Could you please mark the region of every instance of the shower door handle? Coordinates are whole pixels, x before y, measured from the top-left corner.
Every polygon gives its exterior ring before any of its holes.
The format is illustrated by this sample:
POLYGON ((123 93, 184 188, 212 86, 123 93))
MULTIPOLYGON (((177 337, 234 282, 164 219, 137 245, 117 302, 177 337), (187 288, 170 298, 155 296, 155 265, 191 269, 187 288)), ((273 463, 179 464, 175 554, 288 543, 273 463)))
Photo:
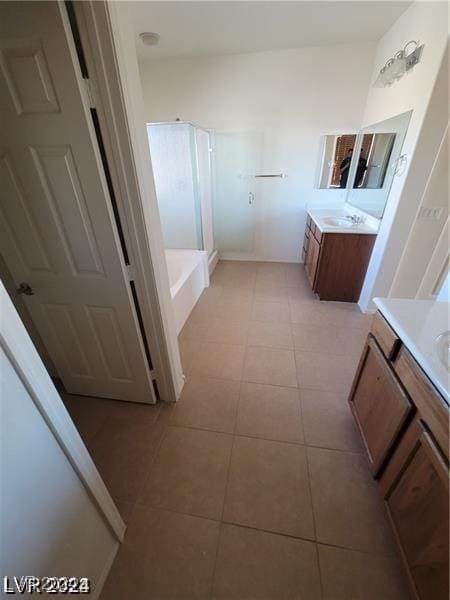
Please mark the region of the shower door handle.
POLYGON ((248 204, 251 205, 252 205, 254 200, 254 196, 253 192, 249 192, 248 197, 248 204))

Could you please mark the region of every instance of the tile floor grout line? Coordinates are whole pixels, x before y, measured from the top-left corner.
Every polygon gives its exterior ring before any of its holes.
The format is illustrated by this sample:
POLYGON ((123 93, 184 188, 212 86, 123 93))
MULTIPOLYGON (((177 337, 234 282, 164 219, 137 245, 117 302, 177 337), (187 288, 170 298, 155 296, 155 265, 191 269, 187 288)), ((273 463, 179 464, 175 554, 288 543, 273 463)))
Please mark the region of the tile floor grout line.
POLYGON ((227 471, 225 483, 225 488, 223 500, 222 504, 221 517, 221 523, 223 519, 227 497, 229 482, 233 454, 235 439, 236 437, 234 433, 236 426, 237 417, 240 403, 242 388, 242 384, 240 384, 239 395, 235 417, 235 420, 232 437, 232 441, 228 463, 227 467, 227 471))
MULTIPOLYGON (((308 448, 309 447, 305 446, 305 456, 308 479, 308 485, 312 516, 313 518, 313 526, 314 534, 316 542, 315 547, 318 569, 319 573, 319 577, 321 596, 323 598, 324 593, 322 576, 322 572, 320 563, 320 559, 317 540, 318 540, 317 531, 317 521, 314 506, 313 496, 312 491, 311 474, 308 456, 308 448)), ((299 391, 300 402, 302 417, 301 421, 302 425, 304 439, 306 442, 306 437, 303 419, 303 410, 301 392, 299 391)))
MULTIPOLYGON (((249 380, 241 378, 242 379, 235 379, 223 377, 216 376, 195 374, 188 377, 192 378, 213 379, 223 381, 236 382, 251 383, 251 384, 268 386, 285 388, 292 389, 301 389, 305 390, 344 395, 348 396, 350 389, 347 391, 332 389, 324 389, 316 387, 310 387, 300 384, 294 387, 295 386, 284 385, 276 383, 265 383, 257 381, 249 380)), ((243 344, 238 346, 243 347, 243 344)))
POLYGON ((216 575, 217 563, 220 545, 223 527, 223 518, 224 514, 228 488, 230 472, 235 438, 234 434, 236 429, 238 415, 242 391, 242 382, 239 382, 239 388, 238 401, 236 405, 235 414, 232 437, 232 441, 228 463, 224 494, 219 528, 219 533, 212 575, 210 595, 211 600, 213 596, 215 579, 216 575))
MULTIPOLYGON (((300 446, 340 453, 359 456, 364 454, 363 449, 359 452, 355 450, 350 450, 325 446, 303 442, 299 442, 288 440, 278 439, 249 434, 235 433, 228 431, 192 425, 181 423, 170 422, 166 427, 174 427, 182 429, 187 429, 197 431, 201 431, 243 438, 259 440, 277 443, 292 445, 296 447, 300 446)), ((249 382, 234 382, 237 383, 244 384, 249 382)), ((298 388, 288 388, 294 390, 298 388)))
MULTIPOLYGON (((254 348, 264 348, 286 350, 296 353, 318 354, 359 359, 361 353, 345 353, 333 352, 321 349, 315 350, 300 348, 296 347, 293 338, 293 325, 299 325, 299 323, 295 323, 283 321, 269 320, 230 320, 230 324, 247 324, 249 330, 246 334, 247 341, 242 343, 232 342, 212 341, 197 335, 182 335, 180 338, 181 341, 189 341, 193 342, 213 344, 233 346, 246 346, 254 348), (290 326, 289 334, 291 334, 292 346, 285 346, 273 344, 255 343, 248 340, 250 333, 250 328, 253 323, 260 323, 268 325, 283 325, 290 326)), ((213 319, 205 319, 205 322, 209 321, 222 322, 218 317, 213 319)), ((353 328, 357 331, 365 331, 361 328, 353 328)), ((364 347, 362 344, 361 352, 364 347)))
POLYGON ((217 541, 213 567, 211 577, 211 582, 209 594, 209 599, 212 600, 213 598, 215 583, 217 564, 222 534, 223 529, 223 525, 222 521, 219 521, 219 531, 217 541))
MULTIPOLYGON (((221 378, 216 376, 195 375, 191 379, 210 380, 225 382, 239 383, 240 385, 247 384, 268 387, 273 387, 292 390, 296 389, 300 392, 301 390, 308 391, 316 391, 328 394, 337 394, 335 395, 346 397, 348 393, 332 390, 323 390, 316 388, 283 386, 278 384, 261 383, 252 381, 221 378)), ((362 451, 348 449, 331 447, 307 442, 305 435, 303 443, 290 440, 286 440, 263 437, 256 435, 234 433, 234 435, 256 439, 298 445, 351 454, 360 455, 365 453, 362 451)), ((171 421, 169 426, 178 427, 182 427, 190 429, 233 435, 230 431, 209 428, 204 426, 181 423, 171 421)))
MULTIPOLYGON (((169 425, 161 423, 160 426, 163 427, 163 431, 159 441, 156 446, 154 452, 142 481, 139 491, 136 495, 135 505, 138 504, 139 499, 142 495, 144 490, 151 475, 152 469, 161 448, 164 440, 167 434, 168 426, 169 425)), ((169 422, 172 417, 172 415, 170 415, 169 422)), ((157 423, 155 421, 155 426, 157 423)))
POLYGON ((365 550, 358 548, 325 542, 315 539, 307 537, 294 535, 286 533, 253 526, 235 521, 221 520, 206 516, 178 510, 150 503, 142 503, 137 501, 135 506, 157 510, 174 514, 181 515, 225 525, 229 525, 255 531, 259 531, 281 537, 285 537, 290 539, 303 541, 315 544, 319 546, 325 546, 358 553, 369 556, 392 558, 393 557, 398 558, 396 553, 387 553, 365 550))
POLYGON ((354 552, 358 552, 367 556, 388 557, 397 556, 393 553, 391 554, 368 551, 341 545, 323 542, 316 539, 301 536, 297 536, 290 534, 272 530, 256 527, 246 524, 224 520, 220 522, 224 525, 229 525, 251 530, 255 531, 259 531, 273 535, 288 538, 294 540, 298 540, 311 543, 320 546, 325 546, 354 552))

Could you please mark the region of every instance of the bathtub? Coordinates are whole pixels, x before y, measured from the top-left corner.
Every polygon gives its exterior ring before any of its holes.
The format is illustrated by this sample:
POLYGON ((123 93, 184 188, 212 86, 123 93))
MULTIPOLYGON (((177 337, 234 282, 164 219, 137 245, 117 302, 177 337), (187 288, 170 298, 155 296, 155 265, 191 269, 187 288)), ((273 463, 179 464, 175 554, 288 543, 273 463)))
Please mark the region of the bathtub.
POLYGON ((171 296, 174 309, 177 335, 178 335, 202 292, 204 288, 209 286, 208 259, 208 255, 207 251, 187 250, 170 249, 166 251, 166 261, 168 270, 171 296))

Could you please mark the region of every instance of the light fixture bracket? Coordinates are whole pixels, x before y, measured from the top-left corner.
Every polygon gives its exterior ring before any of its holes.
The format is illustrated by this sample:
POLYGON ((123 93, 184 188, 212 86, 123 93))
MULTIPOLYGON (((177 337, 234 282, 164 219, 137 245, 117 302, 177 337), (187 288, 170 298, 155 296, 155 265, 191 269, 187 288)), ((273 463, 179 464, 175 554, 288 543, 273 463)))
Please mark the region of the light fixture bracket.
POLYGON ((420 61, 424 46, 423 44, 419 46, 417 45, 415 49, 410 53, 406 55, 406 49, 409 44, 406 44, 404 52, 405 52, 406 64, 406 69, 407 71, 414 67, 414 66, 420 62, 420 61))
POLYGON ((403 49, 396 52, 394 56, 387 60, 385 64, 380 71, 378 77, 374 83, 374 87, 384 87, 392 85, 396 81, 402 78, 404 74, 413 68, 420 61, 424 46, 423 44, 419 46, 418 42, 411 40, 405 45, 403 49), (408 53, 408 49, 413 45, 413 49, 408 53))

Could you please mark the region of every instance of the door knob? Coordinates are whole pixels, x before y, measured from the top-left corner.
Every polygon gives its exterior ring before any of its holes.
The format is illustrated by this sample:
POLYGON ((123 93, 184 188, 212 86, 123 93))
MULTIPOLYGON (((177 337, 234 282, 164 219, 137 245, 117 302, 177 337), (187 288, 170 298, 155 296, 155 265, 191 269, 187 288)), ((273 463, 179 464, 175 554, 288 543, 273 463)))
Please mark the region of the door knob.
POLYGON ((30 296, 30 295, 34 295, 34 292, 29 284, 25 282, 22 282, 17 289, 17 293, 20 294, 24 294, 30 296))

